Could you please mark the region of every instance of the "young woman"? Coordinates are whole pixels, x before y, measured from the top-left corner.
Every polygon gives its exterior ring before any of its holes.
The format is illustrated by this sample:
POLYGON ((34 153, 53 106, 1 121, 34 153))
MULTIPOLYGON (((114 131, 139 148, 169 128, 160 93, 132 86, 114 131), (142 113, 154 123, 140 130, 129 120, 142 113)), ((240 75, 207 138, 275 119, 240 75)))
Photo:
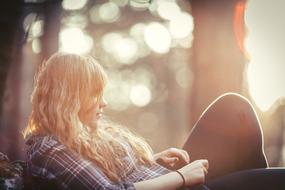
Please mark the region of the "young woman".
MULTIPOLYGON (((246 143, 250 143, 258 150, 251 154, 247 152, 253 150, 245 147, 243 152, 235 146, 241 144, 237 140, 239 136, 228 139, 228 143, 220 140, 226 138, 232 134, 228 128, 246 124, 246 130, 237 134, 245 134, 250 122, 256 120, 256 115, 247 101, 237 95, 225 95, 212 104, 200 118, 185 145, 184 150, 171 148, 157 154, 153 154, 151 147, 141 138, 133 134, 124 127, 101 118, 106 103, 103 97, 103 93, 107 78, 103 68, 91 57, 80 56, 75 54, 57 53, 48 59, 46 63, 42 66, 36 78, 34 90, 32 96, 32 110, 27 127, 24 131, 24 135, 27 140, 28 172, 32 177, 37 189, 74 189, 78 190, 105 189, 123 189, 170 190, 185 187, 201 189, 233 189, 239 185, 245 175, 249 179, 257 174, 252 172, 232 174, 234 176, 217 177, 236 171, 260 167, 267 167, 267 163, 262 150, 262 138, 258 121, 252 128, 256 128, 257 137, 250 142, 246 140, 253 136, 243 138, 246 143), (249 112, 250 119, 235 120, 240 112, 245 110, 249 112), (226 109, 231 102, 241 106, 237 113, 226 109), (238 154, 253 155, 257 157, 256 165, 248 162, 247 157, 238 154), (208 160, 203 158, 213 160, 213 171, 209 167, 208 160), (195 160, 190 163, 188 152, 192 153, 195 160), (207 180, 204 186, 205 180, 209 168, 210 174, 211 180, 207 180), (226 153, 218 151, 219 147, 229 149, 226 153), (230 132, 223 136, 217 133, 222 131, 230 132), (238 158, 242 158, 241 165, 236 165, 238 158), (228 118, 222 122, 222 117, 228 118), (228 146, 218 147, 227 144, 228 146)), ((247 187, 252 187, 249 182, 247 187)), ((230 108, 240 107, 236 105, 230 108)))
POLYGON ((170 149, 154 155, 150 147, 143 139, 136 136, 123 127, 101 119, 103 109, 106 105, 103 96, 103 92, 106 81, 106 74, 100 65, 92 58, 72 54, 56 53, 42 67, 37 76, 32 97, 32 109, 28 125, 24 132, 28 146, 28 169, 31 175, 35 177, 41 186, 48 186, 52 185, 61 189, 175 189, 183 185, 192 185, 203 183, 208 167, 208 160, 197 160, 174 172, 167 169, 157 164, 155 160, 162 160, 166 165, 174 166, 177 159, 188 164, 189 160, 188 152, 178 149, 170 149))

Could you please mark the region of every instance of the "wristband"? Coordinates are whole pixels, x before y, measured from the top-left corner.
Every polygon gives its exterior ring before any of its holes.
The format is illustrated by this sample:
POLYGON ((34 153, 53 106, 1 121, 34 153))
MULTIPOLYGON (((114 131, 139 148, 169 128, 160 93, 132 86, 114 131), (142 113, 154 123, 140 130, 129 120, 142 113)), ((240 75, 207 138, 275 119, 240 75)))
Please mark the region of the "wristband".
POLYGON ((175 172, 177 172, 181 177, 183 181, 183 183, 181 187, 184 187, 186 182, 184 177, 182 173, 180 171, 176 170, 175 172))

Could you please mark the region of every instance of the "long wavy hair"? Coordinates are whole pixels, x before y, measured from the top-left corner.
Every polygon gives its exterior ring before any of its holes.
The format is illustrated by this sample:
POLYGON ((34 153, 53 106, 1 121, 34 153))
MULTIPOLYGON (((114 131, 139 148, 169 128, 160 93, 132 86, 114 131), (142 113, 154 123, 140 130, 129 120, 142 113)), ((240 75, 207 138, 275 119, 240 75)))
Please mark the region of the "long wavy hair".
POLYGON ((99 63, 93 58, 89 56, 82 56, 74 54, 62 53, 56 53, 43 63, 36 76, 34 89, 31 97, 32 109, 29 119, 28 125, 23 132, 25 138, 29 135, 53 135, 57 137, 59 141, 71 150, 79 154, 84 158, 96 163, 100 168, 112 181, 117 182, 122 181, 125 176, 121 173, 125 166, 122 158, 128 154, 128 147, 132 149, 135 156, 134 165, 141 164, 149 165, 153 163, 153 153, 151 147, 147 144, 145 140, 131 132, 125 127, 106 120, 100 119, 95 126, 88 126, 81 121, 79 115, 80 111, 86 109, 94 99, 99 100, 102 95, 107 78, 103 69, 99 63))

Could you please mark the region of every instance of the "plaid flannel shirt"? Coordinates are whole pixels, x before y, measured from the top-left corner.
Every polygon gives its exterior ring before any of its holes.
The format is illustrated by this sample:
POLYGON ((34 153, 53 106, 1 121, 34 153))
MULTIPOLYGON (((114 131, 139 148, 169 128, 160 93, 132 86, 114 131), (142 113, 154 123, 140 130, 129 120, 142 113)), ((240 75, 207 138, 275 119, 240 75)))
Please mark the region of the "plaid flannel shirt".
POLYGON ((31 136, 26 143, 28 145, 27 158, 28 173, 34 177, 40 178, 48 183, 52 181, 59 189, 70 190, 74 189, 79 190, 104 189, 120 190, 124 189, 131 190, 135 189, 133 183, 158 177, 171 171, 157 164, 153 164, 152 166, 148 167, 141 165, 137 166, 131 163, 134 156, 133 152, 130 150, 129 154, 124 159, 126 166, 123 171, 126 177, 123 182, 117 183, 112 182, 100 169, 95 163, 84 159, 79 155, 70 151, 53 136, 31 136))

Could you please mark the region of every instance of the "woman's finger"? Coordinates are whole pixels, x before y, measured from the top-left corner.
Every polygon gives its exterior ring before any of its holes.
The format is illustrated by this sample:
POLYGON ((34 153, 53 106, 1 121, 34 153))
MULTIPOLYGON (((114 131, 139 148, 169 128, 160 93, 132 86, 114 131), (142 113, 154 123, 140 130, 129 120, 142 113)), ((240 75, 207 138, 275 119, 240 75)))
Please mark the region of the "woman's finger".
POLYGON ((208 170, 203 166, 203 170, 205 175, 208 174, 208 170))
POLYGON ((208 160, 204 159, 205 160, 201 160, 202 165, 208 170, 209 166, 208 160))
POLYGON ((190 161, 190 157, 187 151, 183 150, 182 151, 182 152, 185 158, 186 163, 189 163, 190 161))
POLYGON ((189 157, 188 153, 184 150, 175 148, 171 148, 170 151, 171 151, 171 155, 177 157, 181 160, 185 162, 185 163, 189 163, 190 160, 189 157))
POLYGON ((177 157, 166 157, 162 159, 164 160, 163 161, 168 164, 175 163, 179 160, 177 157))

